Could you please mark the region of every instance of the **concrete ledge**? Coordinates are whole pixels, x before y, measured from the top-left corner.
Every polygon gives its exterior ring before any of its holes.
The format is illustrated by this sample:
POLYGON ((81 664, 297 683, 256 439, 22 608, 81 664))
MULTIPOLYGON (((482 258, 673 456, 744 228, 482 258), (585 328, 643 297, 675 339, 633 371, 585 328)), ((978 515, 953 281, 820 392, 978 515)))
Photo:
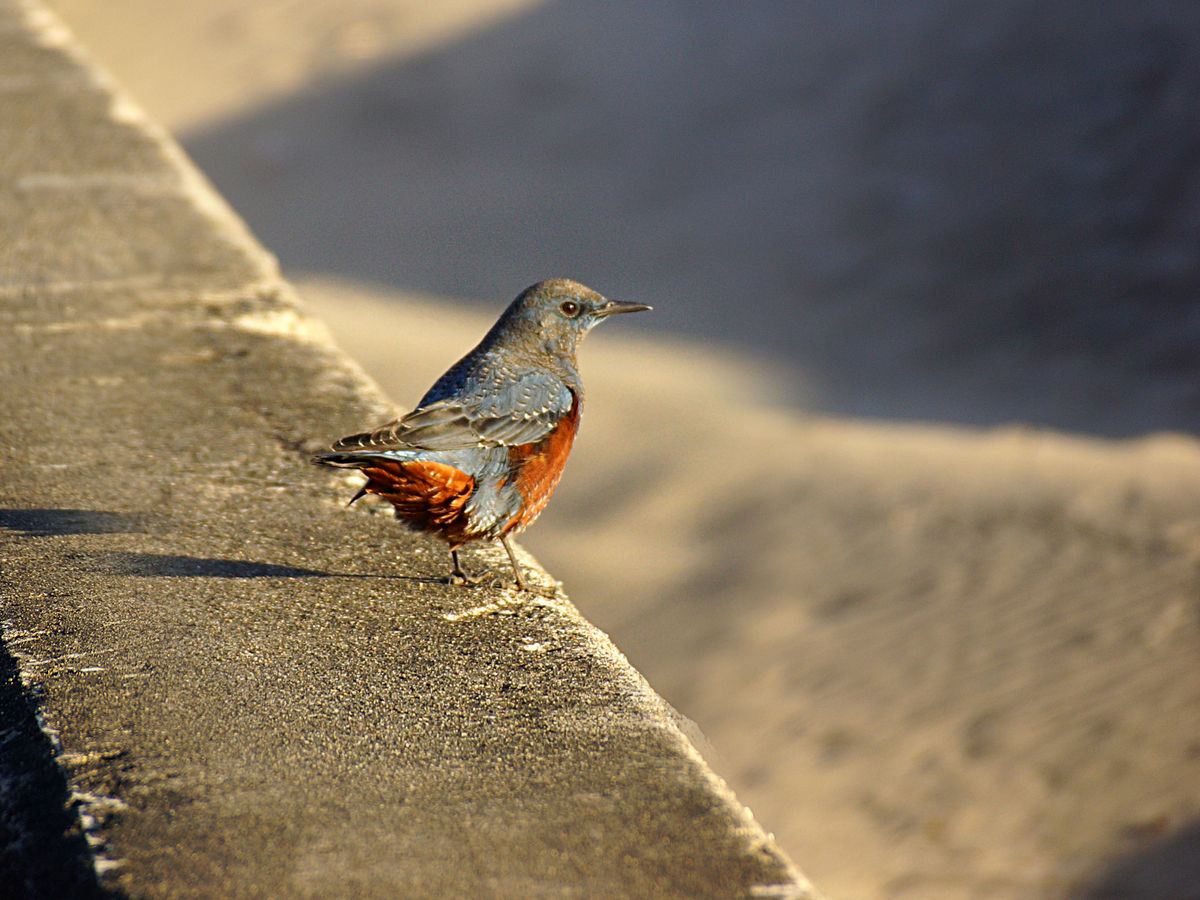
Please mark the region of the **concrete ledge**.
POLYGON ((544 599, 448 588, 428 578, 443 568, 443 549, 400 531, 389 519, 344 509, 346 484, 307 465, 310 450, 389 413, 387 402, 299 308, 271 260, 167 137, 113 89, 41 7, 0 0, 0 530, 0 612, 6 653, 0 661, 1 879, 35 897, 115 892, 138 896, 813 896, 805 881, 699 757, 668 706, 560 593, 544 599))

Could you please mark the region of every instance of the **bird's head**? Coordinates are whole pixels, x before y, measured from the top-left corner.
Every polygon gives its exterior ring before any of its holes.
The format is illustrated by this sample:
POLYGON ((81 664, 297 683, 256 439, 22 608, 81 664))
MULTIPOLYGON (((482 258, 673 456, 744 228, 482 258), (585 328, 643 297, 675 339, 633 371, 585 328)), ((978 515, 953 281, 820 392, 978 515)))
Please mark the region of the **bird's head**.
POLYGON ((610 300, 578 282, 556 278, 539 282, 524 290, 510 305, 497 324, 495 331, 502 332, 507 340, 518 339, 540 351, 573 356, 578 344, 591 328, 613 315, 650 310, 650 306, 644 304, 610 300))

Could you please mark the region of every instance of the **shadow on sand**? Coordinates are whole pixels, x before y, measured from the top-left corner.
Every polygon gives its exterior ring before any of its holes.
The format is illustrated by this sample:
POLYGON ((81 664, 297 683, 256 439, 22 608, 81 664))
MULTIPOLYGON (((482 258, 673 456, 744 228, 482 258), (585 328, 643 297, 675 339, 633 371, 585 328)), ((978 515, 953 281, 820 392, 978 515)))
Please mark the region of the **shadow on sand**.
POLYGON ((1200 271, 1193 248, 1200 207, 1200 123, 1189 100, 1200 92, 1200 6, 1103 4, 855 4, 851 15, 842 2, 741 5, 558 0, 418 56, 383 63, 182 137, 188 150, 290 272, 361 278, 396 288, 483 299, 495 310, 522 286, 547 275, 572 275, 608 293, 656 305, 644 327, 730 344, 781 364, 779 395, 815 394, 815 404, 832 413, 987 425, 1017 421, 1112 436, 1200 428, 1200 271))
POLYGON ((1180 830, 1114 862, 1076 895, 1077 900, 1200 900, 1200 822, 1194 822, 1180 830))

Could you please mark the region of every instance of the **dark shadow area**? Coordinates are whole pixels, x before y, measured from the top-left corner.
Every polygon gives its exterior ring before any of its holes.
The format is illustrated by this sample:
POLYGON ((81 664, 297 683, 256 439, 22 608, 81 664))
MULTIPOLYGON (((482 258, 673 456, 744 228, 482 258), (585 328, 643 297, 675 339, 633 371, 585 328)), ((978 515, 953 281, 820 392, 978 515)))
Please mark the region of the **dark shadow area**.
POLYGON ((1195 822, 1114 862, 1092 882, 1076 894, 1077 900, 1200 900, 1200 822, 1195 822))
POLYGON ((199 577, 241 579, 272 578, 348 578, 401 580, 420 583, 444 583, 444 578, 387 574, 330 572, 270 563, 239 560, 197 557, 182 555, 116 552, 89 557, 82 561, 87 570, 101 574, 126 575, 144 577, 199 577))
POLYGON ((140 515, 106 511, 60 508, 28 509, 0 508, 0 528, 35 537, 78 534, 124 533, 144 531, 146 522, 145 517, 140 515))
POLYGON ((154 577, 206 577, 243 579, 264 578, 312 578, 339 577, 326 572, 297 567, 258 562, 173 555, 130 553, 113 553, 104 555, 93 560, 94 570, 102 573, 154 577))
POLYGON ((39 729, 35 717, 36 704, 22 686, 16 662, 0 644, 0 894, 13 900, 20 898, 97 898, 111 896, 99 889, 91 863, 91 857, 73 806, 69 806, 66 782, 46 735, 39 729))
POLYGON ((1107 436, 1200 427, 1200 266, 1194 240, 1200 224, 1200 122, 1190 101, 1200 93, 1200 7, 1189 2, 945 3, 661 4, 550 2, 443 47, 319 86, 183 138, 190 153, 290 272, 335 275, 483 301, 497 311, 520 287, 547 275, 571 275, 609 294, 656 305, 641 327, 727 344, 782 364, 778 395, 839 414, 988 425, 1017 421, 1107 436))

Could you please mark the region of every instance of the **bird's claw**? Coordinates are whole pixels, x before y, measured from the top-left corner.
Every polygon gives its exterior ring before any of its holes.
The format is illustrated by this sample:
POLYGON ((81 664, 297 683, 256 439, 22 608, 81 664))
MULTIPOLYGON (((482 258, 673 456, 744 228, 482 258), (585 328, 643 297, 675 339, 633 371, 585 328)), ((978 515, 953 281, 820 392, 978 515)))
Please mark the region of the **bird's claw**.
POLYGON ((497 576, 489 570, 484 572, 477 576, 471 576, 461 570, 450 573, 446 579, 446 583, 451 586, 476 587, 489 583, 494 583, 497 576))

